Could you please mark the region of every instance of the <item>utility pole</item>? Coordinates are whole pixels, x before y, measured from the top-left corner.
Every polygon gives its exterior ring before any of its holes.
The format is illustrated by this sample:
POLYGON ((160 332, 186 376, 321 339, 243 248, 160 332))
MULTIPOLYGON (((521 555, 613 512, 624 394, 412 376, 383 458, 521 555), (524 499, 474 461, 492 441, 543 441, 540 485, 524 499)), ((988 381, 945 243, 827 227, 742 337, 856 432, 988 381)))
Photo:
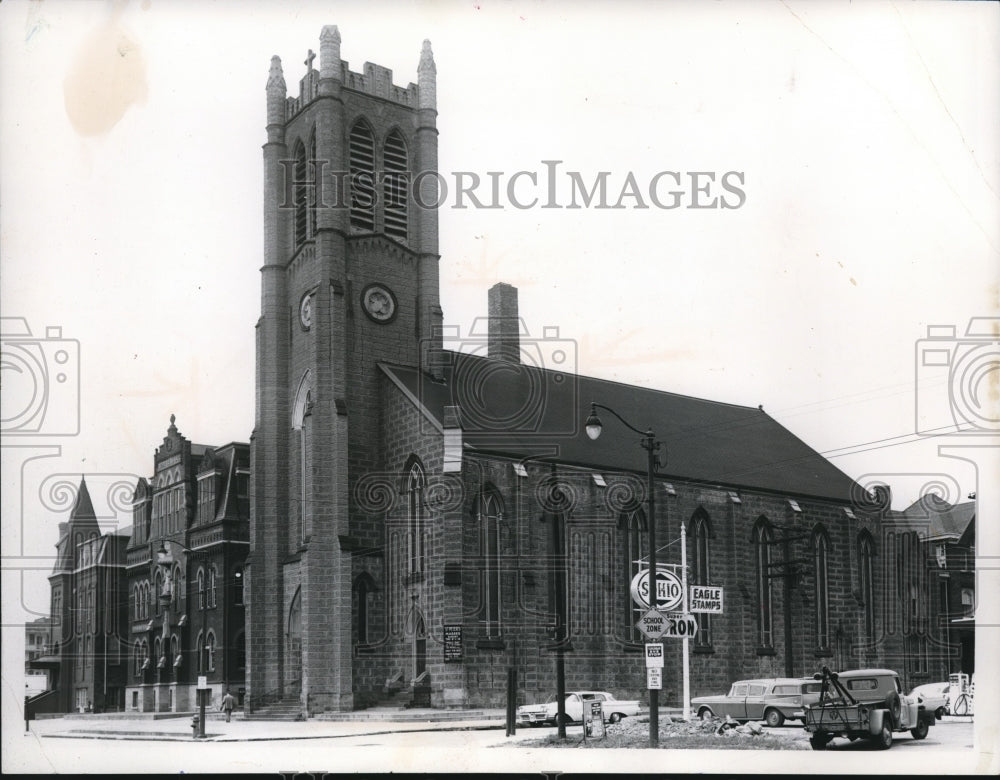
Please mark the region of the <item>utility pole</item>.
POLYGON ((809 537, 806 533, 793 534, 789 533, 791 529, 779 526, 772 526, 779 533, 779 538, 763 542, 769 545, 781 545, 782 560, 768 564, 768 568, 778 569, 766 575, 768 579, 781 578, 783 582, 783 608, 785 677, 794 677, 793 635, 792 628, 792 591, 798 576, 798 564, 808 563, 806 559, 798 558, 792 559, 792 542, 809 537))

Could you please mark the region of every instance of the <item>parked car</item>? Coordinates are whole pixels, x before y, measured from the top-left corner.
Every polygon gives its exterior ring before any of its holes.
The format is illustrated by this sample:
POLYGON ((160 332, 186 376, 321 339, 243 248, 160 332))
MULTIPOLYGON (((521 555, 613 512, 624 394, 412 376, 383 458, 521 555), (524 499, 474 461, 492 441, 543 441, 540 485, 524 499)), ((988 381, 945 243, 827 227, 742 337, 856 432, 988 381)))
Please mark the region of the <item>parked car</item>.
POLYGON ((917 696, 904 696, 897 672, 885 669, 864 669, 834 673, 824 666, 822 672, 816 676, 822 684, 820 699, 806 708, 806 730, 811 733, 810 744, 814 750, 823 750, 834 737, 846 737, 852 741, 862 738, 869 739, 879 750, 891 747, 894 733, 909 731, 915 740, 923 740, 936 720, 934 713, 919 703, 917 696))
MULTIPOLYGON (((627 701, 617 700, 611 693, 600 691, 576 691, 565 693, 565 723, 582 722, 585 703, 593 701, 601 701, 603 720, 615 723, 628 716, 633 716, 639 713, 639 702, 635 700, 627 701)), ((558 702, 556 695, 552 695, 544 704, 518 706, 516 715, 518 725, 556 725, 558 702)))
POLYGON ((918 697, 918 703, 923 705, 925 709, 934 712, 937 719, 941 719, 945 714, 949 714, 949 682, 938 682, 916 686, 911 690, 910 695, 918 697))
POLYGON ((765 679, 742 680, 733 683, 728 694, 696 697, 691 700, 691 707, 700 718, 719 717, 729 717, 737 721, 764 720, 767 725, 773 727, 781 726, 787 719, 804 720, 804 706, 819 699, 820 683, 811 678, 771 678, 765 679))

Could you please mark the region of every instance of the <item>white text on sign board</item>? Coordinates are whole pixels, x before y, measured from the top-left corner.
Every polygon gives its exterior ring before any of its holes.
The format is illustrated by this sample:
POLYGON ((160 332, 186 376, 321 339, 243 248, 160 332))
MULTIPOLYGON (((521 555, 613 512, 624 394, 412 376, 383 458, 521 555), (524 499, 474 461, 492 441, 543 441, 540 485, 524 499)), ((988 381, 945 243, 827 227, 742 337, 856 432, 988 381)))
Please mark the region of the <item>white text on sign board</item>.
POLYGON ((719 614, 723 612, 723 588, 716 586, 695 585, 690 587, 689 609, 690 613, 710 613, 719 614))
POLYGON ((655 667, 662 668, 664 665, 664 660, 663 645, 659 643, 650 643, 645 646, 646 664, 647 667, 655 667))

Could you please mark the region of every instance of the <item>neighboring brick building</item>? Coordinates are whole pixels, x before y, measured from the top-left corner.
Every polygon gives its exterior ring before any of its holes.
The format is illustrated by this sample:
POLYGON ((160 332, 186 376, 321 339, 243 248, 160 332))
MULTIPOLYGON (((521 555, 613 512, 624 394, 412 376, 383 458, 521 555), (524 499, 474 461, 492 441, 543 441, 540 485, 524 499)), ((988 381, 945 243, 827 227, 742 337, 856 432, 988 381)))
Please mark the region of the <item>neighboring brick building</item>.
POLYGON ((133 533, 127 553, 128 683, 126 708, 143 712, 190 711, 197 708, 195 691, 199 674, 206 677, 216 703, 227 686, 242 697, 246 673, 244 583, 243 568, 249 544, 249 444, 233 443, 217 448, 192 443, 178 432, 173 414, 166 434, 154 457, 154 476, 138 480, 133 499, 133 533))
POLYGON ((51 643, 51 620, 49 616, 45 616, 25 624, 25 694, 31 696, 49 689, 49 672, 45 669, 37 669, 32 667, 31 662, 39 658, 44 654, 51 643))
POLYGON ((971 676, 975 670, 975 530, 976 506, 974 501, 952 505, 929 493, 901 512, 889 512, 882 524, 886 549, 896 556, 893 569, 887 573, 887 601, 907 605, 886 644, 887 662, 902 675, 909 687, 928 682, 946 681, 952 672, 962 672, 971 676))
MULTIPOLYGON (((439 303, 437 221, 435 180, 437 153, 435 65, 425 41, 415 86, 394 87, 391 72, 370 62, 357 74, 341 59, 338 30, 322 29, 318 72, 309 53, 297 97, 287 95, 280 61, 273 57, 267 85, 267 141, 264 146, 265 218, 261 316, 257 324, 257 405, 253 437, 248 687, 254 711, 282 700, 309 714, 359 708, 383 701, 438 706, 500 706, 508 667, 518 670, 520 702, 555 691, 554 640, 564 638, 566 685, 607 689, 630 698, 645 696, 645 669, 629 585, 648 553, 644 452, 637 437, 609 418, 599 443, 582 433, 590 401, 608 405, 663 440, 665 460, 655 480, 659 561, 678 565, 680 526, 685 524, 691 582, 724 587, 725 613, 703 618, 692 646, 692 695, 726 689, 733 678, 811 673, 821 666, 882 665, 887 612, 880 589, 881 515, 857 504, 858 485, 762 411, 575 376, 574 345, 552 329, 531 340, 518 317, 515 288, 500 283, 490 290, 488 328, 444 346, 439 303)), ((680 640, 668 640, 663 703, 680 704, 680 640)))
POLYGON ((130 528, 104 534, 100 529, 85 479, 82 478, 68 522, 60 523, 55 566, 50 576, 51 630, 49 643, 43 653, 31 661, 32 667, 49 671, 51 693, 38 706, 37 712, 120 711, 124 706, 126 649, 122 642, 125 624, 124 555, 130 528))

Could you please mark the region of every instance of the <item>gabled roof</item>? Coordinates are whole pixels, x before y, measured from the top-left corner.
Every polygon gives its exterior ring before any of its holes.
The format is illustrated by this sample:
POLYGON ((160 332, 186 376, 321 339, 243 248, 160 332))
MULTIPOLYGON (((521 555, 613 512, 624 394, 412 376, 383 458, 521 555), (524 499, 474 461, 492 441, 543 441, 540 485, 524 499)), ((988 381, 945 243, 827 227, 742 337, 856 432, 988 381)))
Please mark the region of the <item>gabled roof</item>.
POLYGON ((760 409, 721 403, 588 377, 461 353, 444 351, 443 381, 438 381, 414 368, 380 365, 399 390, 415 404, 439 431, 443 429, 445 406, 460 406, 463 443, 477 450, 521 459, 532 457, 599 470, 645 472, 648 463, 639 436, 599 409, 604 429, 599 441, 591 441, 583 429, 593 401, 613 408, 638 429, 650 426, 664 445, 658 476, 720 485, 851 502, 853 480, 760 409))
POLYGON ((900 513, 894 513, 894 520, 918 532, 924 540, 943 540, 959 541, 973 522, 976 514, 976 506, 974 500, 953 505, 932 493, 928 493, 917 500, 900 513))
POLYGON ((249 444, 233 442, 215 450, 207 448, 196 472, 200 473, 209 468, 217 468, 222 474, 223 484, 217 495, 215 515, 212 522, 228 519, 249 520, 249 508, 240 505, 241 500, 237 493, 237 472, 239 468, 249 468, 249 444))

